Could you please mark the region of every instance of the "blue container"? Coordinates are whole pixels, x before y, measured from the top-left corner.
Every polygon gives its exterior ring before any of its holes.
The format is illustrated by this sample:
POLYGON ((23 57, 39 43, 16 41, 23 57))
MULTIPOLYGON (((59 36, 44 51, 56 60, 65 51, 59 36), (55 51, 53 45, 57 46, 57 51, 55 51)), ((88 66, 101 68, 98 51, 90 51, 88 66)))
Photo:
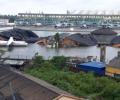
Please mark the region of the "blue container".
POLYGON ((85 63, 79 64, 76 66, 81 70, 87 72, 93 72, 99 75, 105 75, 105 64, 101 62, 89 62, 85 63))

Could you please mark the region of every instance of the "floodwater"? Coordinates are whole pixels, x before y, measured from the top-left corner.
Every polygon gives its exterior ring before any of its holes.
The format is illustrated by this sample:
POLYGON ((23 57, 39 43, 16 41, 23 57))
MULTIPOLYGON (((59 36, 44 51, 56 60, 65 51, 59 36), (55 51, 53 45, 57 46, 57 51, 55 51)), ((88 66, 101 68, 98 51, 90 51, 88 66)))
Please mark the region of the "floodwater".
MULTIPOLYGON (((96 47, 98 46, 85 47, 69 48, 62 48, 58 49, 43 47, 45 46, 40 46, 37 44, 30 44, 26 47, 14 47, 9 50, 7 48, 3 47, 1 48, 6 50, 5 56, 4 54, 4 57, 19 58, 27 58, 32 59, 36 53, 37 53, 42 56, 46 59, 48 59, 54 56, 61 56, 59 55, 67 56, 82 57, 92 56, 96 58, 96 56, 99 61, 100 57, 100 48, 96 47)), ((107 47, 106 48, 106 61, 107 63, 112 59, 117 56, 118 51, 120 51, 120 49, 119 48, 107 47)), ((38 35, 40 36, 38 37, 50 36, 48 35, 53 35, 57 32, 41 31, 33 31, 38 35)))
MULTIPOLYGON (((72 48, 64 48, 58 49, 43 47, 36 44, 30 44, 26 47, 15 47, 8 51, 6 48, 7 51, 4 56, 4 57, 19 58, 24 58, 22 59, 27 58, 32 59, 32 56, 33 58, 36 53, 37 53, 42 56, 46 59, 50 58, 54 56, 59 56, 61 55, 66 56, 81 57, 85 57, 90 56, 97 57, 98 61, 100 58, 100 49, 98 47, 94 46, 90 47, 86 47, 72 48)), ((112 59, 117 56, 117 53, 120 49, 115 48, 111 47, 106 47, 106 61, 107 63, 112 59)), ((3 49, 5 49, 4 47, 3 49)))

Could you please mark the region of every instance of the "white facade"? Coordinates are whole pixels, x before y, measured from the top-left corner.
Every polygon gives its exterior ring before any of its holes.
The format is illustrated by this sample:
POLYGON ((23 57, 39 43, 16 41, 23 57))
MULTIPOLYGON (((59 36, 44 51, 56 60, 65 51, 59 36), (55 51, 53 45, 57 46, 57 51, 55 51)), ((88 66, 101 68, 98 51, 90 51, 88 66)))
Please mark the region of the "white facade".
POLYGON ((8 25, 9 21, 9 19, 0 19, 0 25, 4 25, 2 26, 7 25, 8 25))

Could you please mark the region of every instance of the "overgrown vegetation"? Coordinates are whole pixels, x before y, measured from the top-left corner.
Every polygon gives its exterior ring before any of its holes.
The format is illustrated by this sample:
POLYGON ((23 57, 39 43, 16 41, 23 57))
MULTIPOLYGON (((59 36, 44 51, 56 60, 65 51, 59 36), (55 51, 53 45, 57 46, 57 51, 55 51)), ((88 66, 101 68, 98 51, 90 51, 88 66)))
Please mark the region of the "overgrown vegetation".
POLYGON ((52 57, 54 58, 50 60, 44 60, 42 56, 36 56, 36 57, 33 62, 33 67, 30 68, 25 70, 25 72, 39 78, 44 80, 66 91, 70 92, 70 93, 80 97, 85 97, 90 99, 91 100, 120 100, 120 82, 116 82, 115 80, 107 78, 108 77, 97 77, 93 75, 95 74, 89 73, 83 73, 85 72, 75 73, 70 71, 66 69, 65 64, 67 58, 63 56, 56 57, 52 57))

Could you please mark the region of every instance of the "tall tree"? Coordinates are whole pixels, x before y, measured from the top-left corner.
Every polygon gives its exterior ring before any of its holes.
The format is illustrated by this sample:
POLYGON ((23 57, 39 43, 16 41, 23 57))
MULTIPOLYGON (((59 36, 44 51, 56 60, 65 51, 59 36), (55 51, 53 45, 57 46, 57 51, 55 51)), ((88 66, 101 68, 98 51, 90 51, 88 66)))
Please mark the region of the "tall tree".
POLYGON ((55 43, 55 47, 58 48, 59 48, 60 41, 60 37, 59 33, 57 33, 54 35, 55 43))

